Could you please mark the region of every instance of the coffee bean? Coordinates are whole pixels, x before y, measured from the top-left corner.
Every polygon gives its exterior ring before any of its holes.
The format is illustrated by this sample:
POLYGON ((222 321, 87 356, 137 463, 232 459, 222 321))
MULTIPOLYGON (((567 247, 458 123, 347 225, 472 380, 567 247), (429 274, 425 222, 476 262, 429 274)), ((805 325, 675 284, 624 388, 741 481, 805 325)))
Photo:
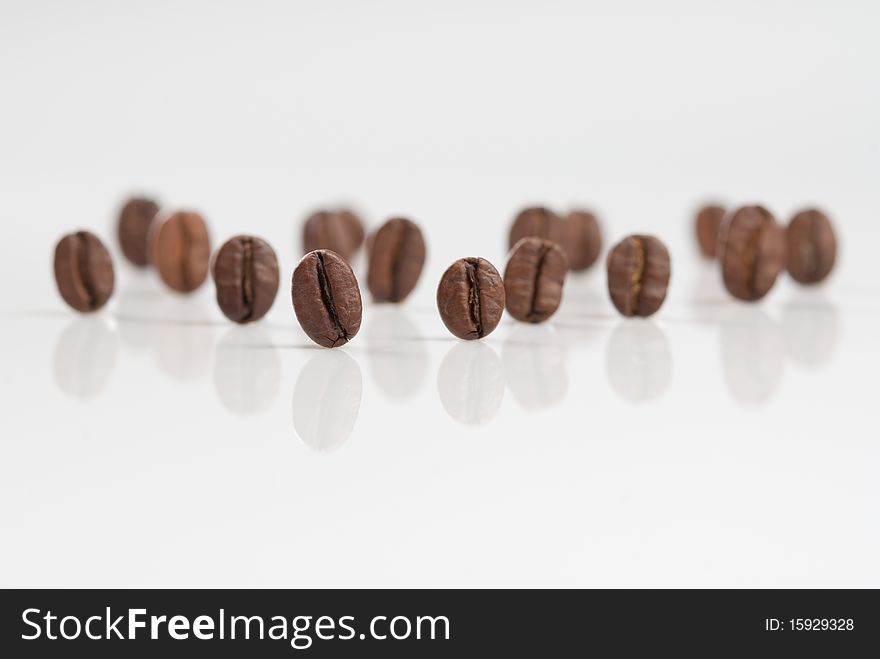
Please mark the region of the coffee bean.
POLYGON ((625 316, 650 316, 660 309, 665 299, 670 277, 670 258, 668 250, 662 242, 653 236, 643 235, 631 235, 620 242, 610 252, 607 260, 608 286, 611 299, 618 311, 625 316))
POLYGON ((79 231, 65 236, 56 244, 54 256, 54 274, 59 293, 67 304, 77 311, 86 312, 94 311, 104 306, 112 294, 114 287, 114 271, 111 256, 101 241, 93 234, 87 231, 79 231))
POLYGON ((209 272, 210 252, 210 241, 207 226, 202 216, 194 212, 180 211, 161 219, 153 231, 151 239, 152 260, 163 282, 175 291, 186 293, 194 291, 203 284, 209 272))
POLYGON ((294 271, 292 279, 292 299, 295 312, 299 322, 306 334, 319 345, 331 348, 343 345, 349 341, 359 332, 362 316, 362 302, 358 282, 350 266, 341 256, 330 250, 316 250, 304 256, 294 271))
POLYGON ((151 226, 159 210, 158 204, 151 199, 137 197, 129 199, 123 206, 118 217, 117 232, 118 238, 123 255, 133 264, 140 267, 148 266, 149 259, 149 247, 148 238, 151 226))
POLYGON ((215 284, 218 305, 226 317, 237 323, 246 323, 258 320, 268 312, 274 302, 279 284, 279 271, 277 257, 271 246, 262 239, 248 235, 240 235, 229 239, 218 251, 212 264, 212 274, 215 284))
POLYGON ((396 218, 389 220, 375 232, 370 241, 367 285, 375 301, 380 302, 402 302, 415 287, 421 274, 426 252, 424 240, 419 227, 408 219, 396 218))
POLYGON ((551 240, 561 245, 565 244, 567 237, 564 222, 555 212, 543 207, 530 207, 522 210, 515 218, 510 230, 508 248, 512 249, 515 244, 525 237, 537 237, 551 240))
POLYGON ((785 264, 786 245, 783 231, 769 211, 756 205, 743 207, 726 216, 720 227, 717 256, 721 265, 724 285, 732 296, 745 301, 755 301, 761 299, 772 287, 785 264))
POLYGON ((572 271, 581 271, 590 268, 596 261, 601 251, 602 243, 601 229, 594 214, 587 211, 574 210, 568 213, 563 222, 564 228, 567 236, 561 245, 566 253, 569 267, 572 271))
POLYGON ((492 264, 481 258, 470 257, 461 259, 452 264, 444 273, 440 281, 437 292, 437 303, 441 318, 449 331, 459 338, 466 340, 478 339, 488 335, 496 328, 501 318, 505 303, 504 285, 498 272, 492 264))
POLYGON ((527 237, 519 241, 513 248, 504 273, 504 286, 507 311, 516 319, 524 322, 537 323, 545 321, 556 312, 560 304, 567 268, 566 256, 556 243, 541 238, 527 237))
POLYGON ((829 218, 819 210, 809 209, 797 213, 791 220, 786 231, 787 253, 787 270, 797 282, 804 284, 815 284, 826 278, 833 268, 836 257, 837 244, 834 230, 829 218))
POLYGON ((358 217, 349 210, 323 210, 314 213, 307 219, 303 227, 303 248, 305 253, 321 249, 332 250, 347 260, 351 259, 364 240, 365 235, 363 225, 358 217))
POLYGON ((700 209, 696 215, 695 226, 696 235, 699 247, 703 256, 707 258, 715 258, 718 239, 719 230, 725 214, 725 208, 715 205, 707 205, 700 209))

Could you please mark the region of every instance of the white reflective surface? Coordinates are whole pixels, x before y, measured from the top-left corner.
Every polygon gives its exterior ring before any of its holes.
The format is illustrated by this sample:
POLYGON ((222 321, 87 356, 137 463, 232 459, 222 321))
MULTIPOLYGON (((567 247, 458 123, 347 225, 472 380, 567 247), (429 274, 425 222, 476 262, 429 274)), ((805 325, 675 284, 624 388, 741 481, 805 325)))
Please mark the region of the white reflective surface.
POLYGON ((6 1, 0 8, 0 217, 5 235, 0 247, 0 586, 880 586, 880 452, 877 428, 880 321, 877 179, 880 168, 877 3, 788 3, 747 0, 721 7, 693 1, 611 3, 407 2, 77 3, 6 1), (668 245, 674 264, 666 306, 652 319, 622 319, 608 303, 603 268, 568 280, 561 312, 543 327, 520 326, 508 318, 481 343, 459 343, 437 317, 433 292, 443 269, 456 258, 479 254, 503 270, 508 223, 520 204, 593 207, 602 219, 606 248, 630 232, 653 232, 668 245), (429 257, 414 296, 399 307, 366 305, 360 335, 333 352, 315 347, 298 327, 289 301, 289 278, 299 256, 299 220, 315 208, 338 202, 355 205, 370 226, 399 213, 422 224, 429 257), (206 214, 215 244, 240 231, 261 234, 278 250, 283 276, 278 298, 268 317, 251 327, 234 327, 217 311, 210 282, 191 298, 170 294, 151 276, 122 264, 113 235, 114 214, 125 194, 141 191, 206 214), (783 220, 807 203, 828 209, 840 233, 839 265, 828 284, 807 290, 784 278, 759 305, 738 304, 723 293, 716 269, 697 258, 689 220, 704 194, 729 203, 764 202, 783 220), (82 227, 94 229, 114 251, 118 288, 107 309, 79 317, 60 302, 50 274, 51 249, 60 234, 82 227))

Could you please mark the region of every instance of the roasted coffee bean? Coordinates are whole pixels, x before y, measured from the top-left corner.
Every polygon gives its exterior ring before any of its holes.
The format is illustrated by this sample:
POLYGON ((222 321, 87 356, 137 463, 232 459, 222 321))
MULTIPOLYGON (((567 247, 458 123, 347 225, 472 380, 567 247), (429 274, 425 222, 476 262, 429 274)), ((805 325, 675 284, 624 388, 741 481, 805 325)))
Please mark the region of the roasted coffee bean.
POLYGON ((323 249, 334 251, 347 260, 351 259, 364 240, 365 234, 363 225, 358 217, 350 211, 346 210, 317 211, 307 219, 303 227, 303 249, 305 254, 316 250, 323 249))
POLYGON ((543 207, 530 207, 524 209, 516 216, 510 230, 508 248, 512 249, 515 244, 525 237, 537 237, 547 239, 562 245, 567 241, 565 225, 562 219, 555 212, 543 207))
POLYGON ((246 323, 258 320, 268 312, 274 302, 279 284, 279 271, 277 257, 271 246, 260 238, 248 235, 240 235, 229 239, 218 251, 212 264, 212 274, 215 284, 218 305, 226 317, 237 323, 246 323))
POLYGON ((715 258, 718 240, 719 230, 725 214, 725 208, 715 205, 707 205, 700 209, 696 215, 695 226, 695 230, 699 248, 703 256, 707 258, 715 258))
POLYGON ((194 291, 203 284, 208 275, 210 259, 210 239, 205 221, 198 213, 180 210, 159 221, 152 234, 151 243, 152 260, 162 280, 173 290, 185 293, 194 291))
POLYGON ((786 231, 787 253, 787 268, 790 275, 798 282, 804 284, 815 284, 826 278, 833 268, 836 257, 837 245, 835 233, 830 220, 823 212, 815 209, 809 209, 797 213, 791 220, 786 231))
POLYGON ((416 286, 424 264, 426 251, 423 237, 418 225, 407 219, 395 218, 389 220, 376 231, 370 241, 367 285, 375 301, 380 302, 402 302, 416 286))
POLYGON ((561 302, 563 286, 568 267, 565 254, 556 243, 541 238, 527 237, 519 241, 512 250, 504 274, 504 286, 507 311, 516 319, 524 322, 535 323, 543 322, 555 313, 561 302))
POLYGON ((362 302, 358 282, 350 266, 341 256, 330 250, 316 250, 304 256, 294 271, 292 279, 292 299, 295 312, 299 322, 306 334, 319 345, 330 348, 341 346, 349 341, 359 332, 362 316, 362 302))
POLYGON ((569 267, 572 271, 581 271, 590 268, 596 261, 601 251, 602 243, 601 231, 598 221, 593 213, 586 211, 575 210, 568 213, 563 222, 565 232, 567 236, 561 245, 566 254, 569 267))
POLYGON ((743 207, 726 216, 720 228, 717 256, 721 265, 724 285, 732 296, 745 301, 755 301, 761 299, 772 287, 778 275, 785 265, 786 246, 783 231, 769 211, 756 205, 743 207))
POLYGON ((498 272, 490 262, 481 258, 471 257, 460 259, 452 264, 444 273, 440 281, 437 292, 437 303, 441 318, 449 331, 457 337, 466 340, 478 339, 488 335, 496 328, 501 318, 505 303, 504 285, 498 272))
POLYGON ((94 311, 104 306, 112 294, 114 287, 114 271, 111 256, 101 241, 93 234, 87 231, 80 231, 64 236, 56 245, 54 256, 54 271, 56 283, 60 294, 66 303, 77 311, 86 312, 94 311))
POLYGON ((649 316, 657 312, 665 300, 670 276, 670 258, 668 250, 662 242, 653 236, 641 235, 631 235, 620 242, 610 252, 607 260, 608 286, 611 299, 618 311, 625 316, 649 316))
POLYGON ((133 264, 140 267, 145 267, 149 261, 149 244, 148 239, 151 226, 159 210, 158 204, 150 198, 130 198, 123 206, 118 217, 117 232, 118 238, 123 255, 133 264))

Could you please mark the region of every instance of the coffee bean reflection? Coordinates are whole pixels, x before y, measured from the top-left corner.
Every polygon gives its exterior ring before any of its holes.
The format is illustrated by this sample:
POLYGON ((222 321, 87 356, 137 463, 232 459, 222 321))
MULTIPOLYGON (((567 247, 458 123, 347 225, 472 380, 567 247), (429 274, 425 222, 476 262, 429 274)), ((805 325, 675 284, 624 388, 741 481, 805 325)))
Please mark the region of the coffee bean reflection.
POLYGON ((392 399, 403 400, 411 398, 420 392, 427 378, 428 370, 428 356, 424 341, 418 329, 404 309, 390 305, 376 305, 370 309, 369 323, 366 330, 370 371, 376 384, 382 392, 392 399))
POLYGON ((515 400, 526 410, 533 411, 550 407, 564 400, 568 387, 568 377, 563 343, 553 327, 546 326, 529 326, 518 324, 508 335, 503 344, 502 355, 508 386, 515 400))
POLYGON ((455 344, 444 357, 439 370, 437 384, 440 400, 447 413, 457 422, 468 425, 479 425, 488 423, 496 416, 504 395, 505 385, 504 367, 497 353, 489 346, 480 342, 468 342, 455 344))
POLYGON ((761 307, 738 305, 726 314, 721 326, 721 358, 725 381, 731 396, 738 402, 747 406, 759 405, 767 401, 779 387, 783 376, 786 349, 784 336, 779 325, 761 307))
POLYGON ((829 362, 835 353, 840 336, 840 319, 838 311, 834 304, 821 297, 806 294, 787 303, 783 309, 782 326, 786 341, 786 346, 792 361, 805 368, 818 368, 829 362))
POLYGON ((64 329, 59 336, 56 343, 53 362, 54 380, 59 389, 69 396, 79 399, 91 399, 98 395, 106 386, 111 376, 116 363, 118 348, 118 337, 106 318, 98 316, 90 316, 73 319, 64 329))
POLYGON ((344 351, 321 351, 308 361, 298 375, 294 390, 292 404, 294 429, 304 444, 312 450, 323 452, 334 451, 349 439, 357 418, 361 402, 363 385, 360 365, 344 351))
POLYGON ((621 397, 631 402, 640 403, 659 398, 668 388, 672 378, 672 358, 668 341, 664 332, 650 320, 633 319, 619 323, 612 333, 606 349, 606 371, 611 386, 621 397))
POLYGON ((265 331, 258 325, 232 327, 224 334, 215 351, 214 370, 214 386, 221 403, 230 413, 238 415, 250 415, 259 413, 271 407, 279 393, 281 377, 281 365, 278 353, 265 331))

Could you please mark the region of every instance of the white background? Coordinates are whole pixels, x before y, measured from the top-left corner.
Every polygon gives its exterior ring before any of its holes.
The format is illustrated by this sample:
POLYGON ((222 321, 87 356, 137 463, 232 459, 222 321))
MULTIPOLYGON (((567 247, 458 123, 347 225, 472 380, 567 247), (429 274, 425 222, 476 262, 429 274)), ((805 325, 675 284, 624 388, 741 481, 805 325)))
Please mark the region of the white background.
POLYGON ((880 586, 877 389, 880 292, 877 277, 880 152, 878 4, 870 2, 199 2, 48 2, 4 0, 0 4, 0 268, 0 529, 0 585, 31 586, 880 586), (667 242, 674 259, 668 302, 651 321, 622 319, 608 303, 602 266, 568 281, 563 311, 544 327, 521 326, 508 319, 484 342, 463 344, 447 334, 435 312, 433 290, 445 265, 461 256, 482 255, 503 267, 508 222, 520 206, 534 202, 596 209, 609 244, 632 232, 653 232, 667 242), (243 230, 267 237, 281 255, 284 283, 269 318, 252 327, 233 327, 218 313, 210 283, 194 297, 178 297, 117 259, 117 293, 104 312, 78 317, 57 297, 51 275, 51 251, 60 234, 86 226, 113 246, 114 213, 130 192, 155 193, 166 205, 203 211, 217 242, 243 230), (317 350, 298 329, 286 282, 299 254, 299 222, 313 208, 340 201, 353 204, 372 225, 402 213, 423 225, 430 256, 417 292, 400 308, 366 306, 361 334, 344 350, 317 350), (785 279, 758 305, 735 303, 720 289, 716 270, 698 258, 690 231, 693 208, 710 197, 732 205, 760 201, 785 221, 800 206, 817 204, 833 215, 840 238, 839 266, 828 284, 808 291, 785 279))

